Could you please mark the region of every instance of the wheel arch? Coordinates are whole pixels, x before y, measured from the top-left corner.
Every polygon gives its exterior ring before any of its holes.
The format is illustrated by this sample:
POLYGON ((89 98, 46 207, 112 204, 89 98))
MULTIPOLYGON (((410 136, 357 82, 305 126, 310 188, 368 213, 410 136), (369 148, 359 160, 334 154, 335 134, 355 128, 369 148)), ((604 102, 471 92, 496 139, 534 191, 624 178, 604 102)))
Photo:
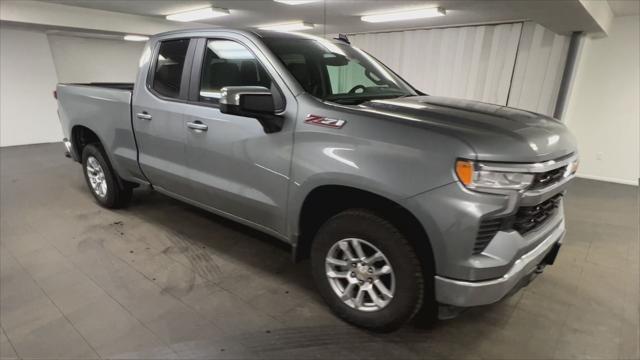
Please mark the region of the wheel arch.
POLYGON ((71 130, 71 141, 73 149, 78 156, 78 162, 82 163, 82 154, 85 147, 90 144, 98 144, 103 150, 102 152, 110 167, 116 176, 117 183, 121 187, 130 186, 134 186, 133 183, 123 180, 114 165, 113 160, 110 153, 106 150, 103 142, 99 135, 87 126, 78 124, 73 126, 71 130))
POLYGON ((90 128, 83 125, 73 125, 71 132, 71 142, 74 150, 77 155, 78 162, 82 162, 82 153, 85 146, 93 143, 97 143, 103 146, 102 141, 95 131, 91 130, 90 128))
POLYGON ((435 274, 435 263, 429 238, 427 232, 417 218, 406 208, 397 202, 386 197, 369 191, 342 185, 323 185, 315 188, 309 192, 303 201, 298 219, 298 234, 294 249, 294 260, 300 260, 308 257, 314 236, 321 225, 333 215, 350 208, 361 208, 370 210, 396 225, 410 242, 420 259, 426 274, 435 274))

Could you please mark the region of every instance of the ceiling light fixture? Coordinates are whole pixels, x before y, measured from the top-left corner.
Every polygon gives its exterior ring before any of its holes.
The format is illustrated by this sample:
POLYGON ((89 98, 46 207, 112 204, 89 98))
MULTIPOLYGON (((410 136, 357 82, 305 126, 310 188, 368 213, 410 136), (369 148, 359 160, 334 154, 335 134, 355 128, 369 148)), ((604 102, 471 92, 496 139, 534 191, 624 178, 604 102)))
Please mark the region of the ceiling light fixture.
POLYGON ((202 20, 207 19, 219 17, 229 15, 229 9, 215 8, 209 7, 207 8, 193 10, 167 15, 165 19, 169 20, 183 22, 202 20))
POLYGON ((446 10, 443 8, 437 7, 435 8, 428 8, 400 11, 385 13, 381 13, 362 16, 361 19, 362 21, 375 23, 382 22, 409 20, 442 16, 446 15, 446 10))
POLYGON ((286 23, 259 26, 258 28, 262 30, 283 31, 283 32, 294 31, 298 31, 312 29, 314 28, 314 24, 309 23, 300 21, 296 22, 286 23))
POLYGON ((145 41, 149 40, 149 37, 141 35, 125 35, 123 38, 124 40, 129 41, 134 41, 138 42, 145 41))
POLYGON ((285 4, 290 5, 300 5, 315 2, 320 1, 318 0, 273 0, 276 2, 285 4))

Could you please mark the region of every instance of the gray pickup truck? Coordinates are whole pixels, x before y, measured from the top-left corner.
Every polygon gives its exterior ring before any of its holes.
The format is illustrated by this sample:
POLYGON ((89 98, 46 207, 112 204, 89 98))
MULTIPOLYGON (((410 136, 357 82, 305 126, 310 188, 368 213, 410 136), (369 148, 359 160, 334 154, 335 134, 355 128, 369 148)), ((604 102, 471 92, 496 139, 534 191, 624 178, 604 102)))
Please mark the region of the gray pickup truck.
POLYGON ((98 204, 108 208, 122 207, 130 200, 133 188, 141 185, 268 233, 292 245, 294 259, 309 258, 317 288, 333 311, 345 320, 368 329, 393 330, 412 318, 433 319, 455 315, 460 309, 493 303, 516 291, 554 261, 565 233, 562 197, 578 166, 575 140, 562 123, 545 115, 486 103, 431 96, 418 91, 383 64, 343 39, 331 40, 300 34, 224 29, 205 29, 163 33, 151 38, 143 49, 136 84, 58 84, 56 92, 68 156, 81 163, 87 183, 98 204))

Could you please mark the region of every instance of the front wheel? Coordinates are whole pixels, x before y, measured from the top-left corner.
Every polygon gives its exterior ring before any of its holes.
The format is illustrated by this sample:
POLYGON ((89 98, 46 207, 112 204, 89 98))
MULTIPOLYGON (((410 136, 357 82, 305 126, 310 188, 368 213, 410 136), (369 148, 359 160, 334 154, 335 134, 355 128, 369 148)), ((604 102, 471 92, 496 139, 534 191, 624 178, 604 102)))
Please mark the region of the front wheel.
POLYGON ((338 316, 355 325, 373 330, 384 331, 394 330, 413 317, 421 308, 424 295, 424 281, 422 269, 415 252, 404 235, 390 222, 367 210, 354 209, 342 212, 332 217, 320 228, 313 242, 311 256, 312 272, 319 291, 330 307, 338 316))
POLYGON ((126 206, 132 198, 132 188, 126 185, 120 186, 117 177, 100 146, 95 144, 90 144, 84 147, 82 154, 82 161, 84 176, 92 194, 100 205, 107 208, 120 208, 126 206))

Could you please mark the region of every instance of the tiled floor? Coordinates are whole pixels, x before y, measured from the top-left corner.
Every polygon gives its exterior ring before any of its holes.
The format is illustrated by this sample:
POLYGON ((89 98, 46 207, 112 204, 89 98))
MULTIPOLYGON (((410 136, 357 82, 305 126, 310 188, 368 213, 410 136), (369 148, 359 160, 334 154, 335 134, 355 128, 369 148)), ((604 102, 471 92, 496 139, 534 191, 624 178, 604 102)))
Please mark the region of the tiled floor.
POLYGON ((557 262, 527 288, 500 304, 468 311, 455 320, 446 321, 426 330, 408 326, 393 334, 373 334, 346 325, 330 313, 314 290, 306 263, 292 265, 287 247, 264 235, 155 193, 137 191, 131 208, 112 212, 96 206, 87 189, 78 165, 62 157, 62 145, 54 144, 0 149, 0 324, 0 357, 5 358, 279 358, 577 358, 638 358, 639 299, 638 188, 579 180, 571 188, 566 203, 569 233, 557 262))

